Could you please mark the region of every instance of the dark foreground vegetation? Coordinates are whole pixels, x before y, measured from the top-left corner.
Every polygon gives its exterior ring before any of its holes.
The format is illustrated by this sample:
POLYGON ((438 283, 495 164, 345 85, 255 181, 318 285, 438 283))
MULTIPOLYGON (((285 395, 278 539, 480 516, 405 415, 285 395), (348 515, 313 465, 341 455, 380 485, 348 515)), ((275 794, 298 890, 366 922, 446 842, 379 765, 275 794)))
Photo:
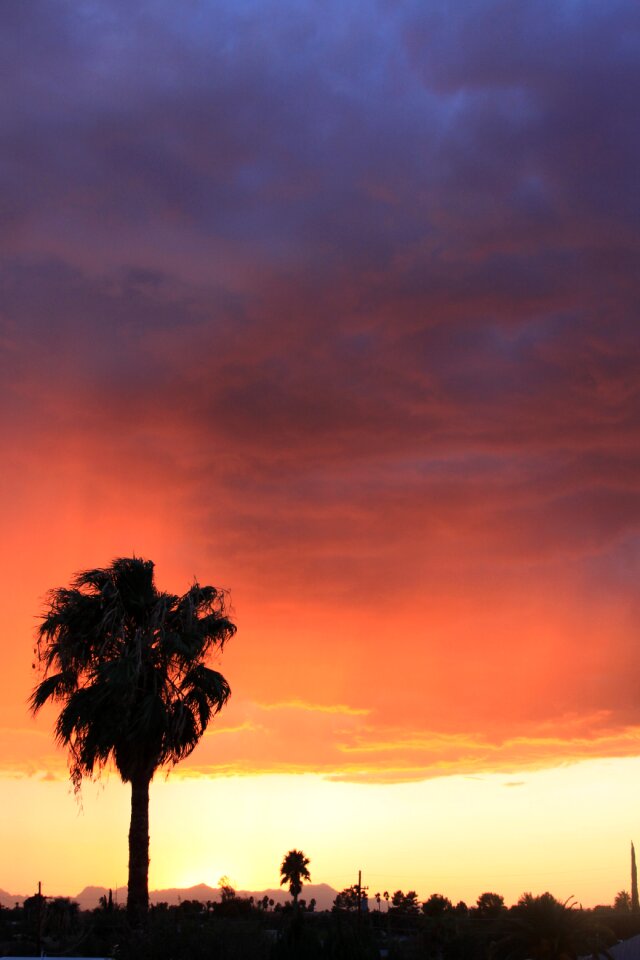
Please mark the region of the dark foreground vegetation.
POLYGON ((283 908, 270 902, 237 897, 231 890, 220 902, 185 901, 175 908, 162 903, 151 907, 145 929, 131 930, 125 911, 106 898, 94 911, 82 911, 66 897, 48 901, 36 895, 12 909, 0 908, 0 956, 48 955, 111 957, 121 960, 307 960, 377 960, 382 957, 397 960, 565 960, 588 956, 607 956, 607 949, 618 941, 640 933, 640 915, 618 898, 615 906, 585 910, 547 895, 524 894, 515 906, 507 909, 497 894, 483 894, 471 909, 462 903, 455 905, 437 893, 421 904, 413 892, 398 891, 387 899, 376 898, 374 910, 358 910, 357 887, 340 893, 332 911, 317 912, 303 900, 283 908))

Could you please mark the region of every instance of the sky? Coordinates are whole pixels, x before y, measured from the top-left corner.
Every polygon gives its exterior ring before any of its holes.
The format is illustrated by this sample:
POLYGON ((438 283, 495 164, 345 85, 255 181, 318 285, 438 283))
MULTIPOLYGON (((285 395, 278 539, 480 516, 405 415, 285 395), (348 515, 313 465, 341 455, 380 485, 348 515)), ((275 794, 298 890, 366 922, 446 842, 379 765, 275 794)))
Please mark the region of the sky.
POLYGON ((488 888, 513 901, 526 889, 608 904, 629 882, 629 841, 640 841, 639 778, 640 369, 640 125, 640 8, 631 0, 540 0, 534 5, 495 0, 352 0, 185 0, 180 9, 163 0, 6 0, 0 12, 0 431, 2 450, 0 797, 14 815, 0 824, 0 889, 75 893, 85 885, 125 883, 128 791, 113 774, 85 787, 81 809, 70 793, 64 754, 52 744, 53 713, 28 714, 35 631, 48 589, 67 584, 76 571, 134 554, 154 560, 159 587, 182 593, 195 578, 229 590, 238 631, 219 662, 234 695, 189 760, 154 783, 150 885, 215 884, 223 873, 245 889, 277 885, 281 856, 292 847, 305 849, 314 880, 342 888, 362 874, 376 885, 473 900, 488 888))

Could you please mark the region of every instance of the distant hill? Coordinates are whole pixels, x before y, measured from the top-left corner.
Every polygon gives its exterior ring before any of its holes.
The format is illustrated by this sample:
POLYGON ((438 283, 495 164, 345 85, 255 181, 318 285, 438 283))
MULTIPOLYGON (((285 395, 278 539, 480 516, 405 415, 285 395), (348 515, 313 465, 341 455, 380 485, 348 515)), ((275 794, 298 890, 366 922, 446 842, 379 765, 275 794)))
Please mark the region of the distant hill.
POLYGON ((9 893, 4 890, 0 889, 0 905, 7 907, 14 907, 16 903, 22 903, 26 897, 22 895, 14 895, 9 893))
MULTIPOLYGON (((173 888, 150 891, 150 899, 151 903, 166 902, 174 906, 183 900, 216 901, 220 899, 220 891, 205 884, 199 884, 189 888, 173 888)), ((308 884, 303 887, 301 897, 308 901, 315 897, 318 910, 330 909, 337 894, 333 888, 326 884, 308 884)), ((289 892, 283 888, 273 888, 259 891, 237 890, 237 895, 241 897, 253 897, 257 901, 266 895, 276 903, 287 903, 291 898, 289 892)))
MULTIPOLYGON (((220 900, 220 890, 202 883, 188 888, 172 888, 150 891, 150 903, 166 902, 172 906, 186 900, 215 901, 220 900)), ((308 884, 303 887, 302 897, 308 902, 315 897, 317 910, 330 909, 337 894, 336 890, 326 884, 308 884)), ((79 903, 81 909, 89 910, 97 907, 101 896, 108 895, 108 888, 96 886, 88 886, 70 899, 79 903)), ((257 901, 266 895, 276 903, 287 903, 290 899, 290 893, 283 887, 258 891, 237 890, 237 896, 252 897, 257 901)), ((26 899, 25 895, 14 895, 0 889, 0 904, 5 907, 12 907, 26 899)), ((126 889, 120 888, 113 893, 122 904, 126 899, 126 889)), ((64 895, 56 893, 47 896, 64 895)))

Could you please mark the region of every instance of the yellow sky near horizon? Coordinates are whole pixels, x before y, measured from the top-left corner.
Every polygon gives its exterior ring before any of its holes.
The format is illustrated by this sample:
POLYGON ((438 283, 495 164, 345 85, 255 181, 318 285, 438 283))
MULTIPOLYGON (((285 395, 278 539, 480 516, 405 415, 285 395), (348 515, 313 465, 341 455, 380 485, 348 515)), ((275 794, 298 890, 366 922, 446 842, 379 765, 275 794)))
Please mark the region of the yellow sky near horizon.
MULTIPOLYGON (((155 778, 151 793, 151 889, 202 883, 215 887, 223 874, 238 888, 256 890, 279 886, 278 868, 285 851, 301 847, 311 859, 312 880, 341 889, 355 881, 359 868, 371 892, 416 889, 423 900, 435 891, 470 904, 485 890, 501 893, 510 904, 526 891, 551 893, 563 900, 572 895, 585 906, 612 902, 618 890, 630 888, 629 843, 640 827, 637 809, 638 759, 586 761, 552 769, 504 775, 454 776, 403 784, 335 783, 314 775, 274 775, 214 778, 179 775, 155 778)), ((3 859, 0 887, 12 893, 30 893, 41 879, 48 893, 74 895, 88 884, 116 887, 126 883, 129 790, 113 774, 96 784, 84 784, 80 806, 64 779, 1 778, 2 808, 10 813, 0 822, 0 843, 3 859)))

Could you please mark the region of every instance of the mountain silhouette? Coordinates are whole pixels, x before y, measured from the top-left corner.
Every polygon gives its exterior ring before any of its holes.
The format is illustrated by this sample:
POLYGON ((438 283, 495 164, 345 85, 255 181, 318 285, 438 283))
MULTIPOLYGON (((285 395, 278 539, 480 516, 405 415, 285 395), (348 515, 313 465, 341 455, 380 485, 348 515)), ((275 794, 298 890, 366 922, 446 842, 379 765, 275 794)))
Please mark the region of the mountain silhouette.
MULTIPOLYGON (((168 888, 150 891, 149 895, 150 903, 166 902, 170 905, 176 905, 184 900, 218 901, 221 895, 219 888, 202 883, 186 888, 168 888)), ((301 897, 308 903, 313 897, 316 901, 316 910, 330 910, 338 891, 326 884, 310 884, 304 885, 301 897)), ((108 888, 97 886, 85 886, 72 900, 78 902, 82 910, 90 910, 99 906, 100 897, 108 895, 108 888)), ((288 891, 280 887, 258 891, 236 890, 238 897, 253 897, 257 901, 265 896, 281 904, 290 902, 291 897, 288 891)), ((0 905, 11 908, 17 903, 22 904, 28 895, 11 894, 0 888, 0 905)), ((126 904, 126 887, 120 887, 113 891, 114 900, 122 905, 126 904)), ((63 894, 49 894, 43 891, 49 898, 63 894)))
POLYGON ((0 889, 0 906, 12 908, 17 903, 21 904, 27 898, 23 895, 13 895, 2 889, 0 889))

